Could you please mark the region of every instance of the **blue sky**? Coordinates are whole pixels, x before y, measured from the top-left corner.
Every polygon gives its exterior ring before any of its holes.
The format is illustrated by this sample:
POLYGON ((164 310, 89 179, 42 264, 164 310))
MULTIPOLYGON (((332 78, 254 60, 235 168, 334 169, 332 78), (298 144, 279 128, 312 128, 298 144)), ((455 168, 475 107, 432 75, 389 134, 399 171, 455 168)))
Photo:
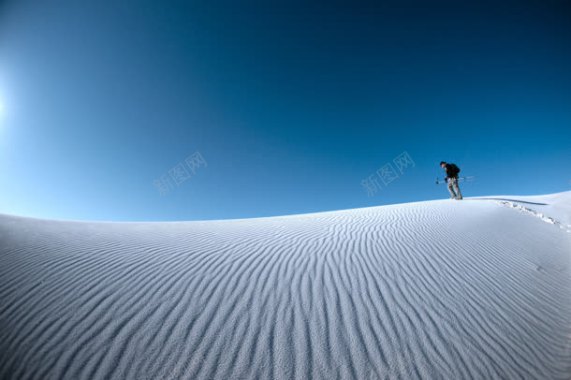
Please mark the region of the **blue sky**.
POLYGON ((441 160, 458 163, 464 174, 477 177, 463 188, 466 196, 501 194, 537 194, 564 191, 571 189, 571 24, 571 8, 566 1, 439 2, 401 1, 374 3, 247 2, 57 1, 41 3, 22 0, 2 2, 0 15, 0 213, 63 219, 102 220, 187 220, 241 218, 322 211, 443 198, 448 197, 445 188, 434 184, 441 160), (404 168, 397 178, 369 197, 361 182, 404 152, 408 153, 416 165, 404 168), (197 151, 205 160, 188 178, 162 195, 153 183, 197 151))

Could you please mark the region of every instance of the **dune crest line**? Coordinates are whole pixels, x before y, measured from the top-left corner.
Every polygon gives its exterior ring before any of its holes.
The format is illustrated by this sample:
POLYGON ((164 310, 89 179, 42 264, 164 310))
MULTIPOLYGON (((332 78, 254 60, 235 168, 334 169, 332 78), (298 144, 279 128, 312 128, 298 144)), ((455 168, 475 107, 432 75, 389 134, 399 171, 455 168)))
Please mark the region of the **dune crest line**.
POLYGON ((341 211, 247 220, 167 223, 99 223, 52 221, 0 215, 0 379, 278 379, 489 378, 568 379, 571 372, 571 235, 492 202, 433 201, 341 211))

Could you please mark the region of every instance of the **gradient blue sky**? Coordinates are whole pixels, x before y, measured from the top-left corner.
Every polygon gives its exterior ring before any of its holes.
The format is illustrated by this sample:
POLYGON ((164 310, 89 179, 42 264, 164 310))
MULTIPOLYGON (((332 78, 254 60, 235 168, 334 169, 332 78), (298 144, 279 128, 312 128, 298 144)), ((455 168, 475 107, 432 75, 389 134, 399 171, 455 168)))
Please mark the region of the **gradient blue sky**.
POLYGON ((392 1, 379 4, 323 2, 165 1, 90 1, 60 0, 45 2, 20 0, 0 2, 0 212, 58 219, 109 220, 188 220, 255 217, 343 209, 448 197, 444 187, 434 185, 440 159, 459 164, 463 174, 477 176, 476 182, 464 185, 465 196, 500 194, 541 194, 571 189, 571 7, 568 1, 392 1), (360 182, 405 150, 417 164, 370 198, 360 182), (152 183, 197 150, 208 164, 162 197, 152 183))

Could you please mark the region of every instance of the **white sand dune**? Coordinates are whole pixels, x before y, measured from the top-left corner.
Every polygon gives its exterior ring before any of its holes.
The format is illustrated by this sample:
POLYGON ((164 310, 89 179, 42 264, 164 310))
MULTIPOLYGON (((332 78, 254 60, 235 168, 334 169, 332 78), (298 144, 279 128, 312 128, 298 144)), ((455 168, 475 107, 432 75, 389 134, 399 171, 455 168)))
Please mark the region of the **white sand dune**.
MULTIPOLYGON (((249 379, 571 379, 571 233, 566 231, 571 192, 532 199, 537 205, 520 203, 533 212, 525 212, 490 199, 445 200, 293 216, 224 221, 153 223, 105 223, 55 221, 0 215, 0 379, 249 379), (549 215, 559 224, 545 223, 546 219, 533 217, 534 210, 549 215)), ((518 196, 505 197, 517 204, 518 196)))

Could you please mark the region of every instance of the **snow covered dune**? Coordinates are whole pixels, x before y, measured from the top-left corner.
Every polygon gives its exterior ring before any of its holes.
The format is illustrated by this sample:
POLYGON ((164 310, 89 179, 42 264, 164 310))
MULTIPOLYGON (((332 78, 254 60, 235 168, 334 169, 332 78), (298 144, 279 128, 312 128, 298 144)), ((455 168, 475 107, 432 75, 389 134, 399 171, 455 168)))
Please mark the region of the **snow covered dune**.
MULTIPOLYGON (((0 215, 0 379, 376 379, 391 378, 468 379, 569 379, 571 375, 571 237, 564 220, 554 224, 493 199, 469 199, 459 202, 446 200, 293 216, 227 221, 165 223, 97 223, 52 221, 0 215)), ((543 214, 555 210, 567 212, 571 199, 570 192, 546 199, 543 214)))

